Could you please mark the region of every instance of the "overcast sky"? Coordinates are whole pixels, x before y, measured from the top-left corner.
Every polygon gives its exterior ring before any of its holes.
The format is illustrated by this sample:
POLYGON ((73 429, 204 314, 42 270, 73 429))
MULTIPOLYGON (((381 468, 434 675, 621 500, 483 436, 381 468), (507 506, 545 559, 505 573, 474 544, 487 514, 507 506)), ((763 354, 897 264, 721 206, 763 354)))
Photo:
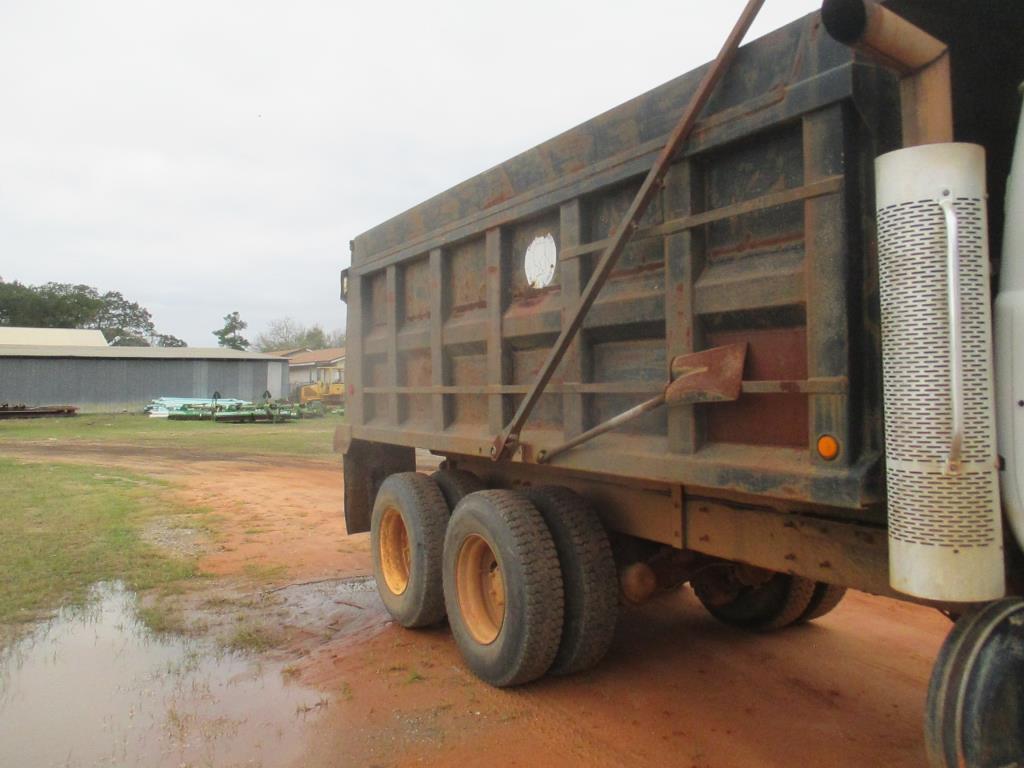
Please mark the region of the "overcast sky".
MULTIPOLYGON (((179 336, 194 346, 212 346, 224 314, 237 309, 248 323, 250 340, 273 319, 287 316, 330 329, 344 325, 344 306, 337 298, 337 272, 349 263, 348 240, 399 212, 546 139, 713 58, 744 4, 743 0, 451 2, 281 2, 192 0, 65 2, 0 0, 0 278, 34 284, 50 281, 82 283, 122 293, 152 310, 159 331, 179 336)), ((816 9, 821 0, 768 0, 748 40, 816 9)))

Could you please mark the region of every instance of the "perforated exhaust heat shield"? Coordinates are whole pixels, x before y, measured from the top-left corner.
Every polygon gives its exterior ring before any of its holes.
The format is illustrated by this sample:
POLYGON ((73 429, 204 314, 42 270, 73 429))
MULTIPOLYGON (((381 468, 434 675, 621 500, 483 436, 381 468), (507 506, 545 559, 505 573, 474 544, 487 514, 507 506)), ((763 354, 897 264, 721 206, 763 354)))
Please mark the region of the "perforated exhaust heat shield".
POLYGON ((880 280, 890 565, 890 582, 893 589, 918 597, 948 601, 981 601, 1001 597, 1005 591, 993 398, 992 341, 983 147, 948 143, 905 148, 876 159, 876 191, 880 280))

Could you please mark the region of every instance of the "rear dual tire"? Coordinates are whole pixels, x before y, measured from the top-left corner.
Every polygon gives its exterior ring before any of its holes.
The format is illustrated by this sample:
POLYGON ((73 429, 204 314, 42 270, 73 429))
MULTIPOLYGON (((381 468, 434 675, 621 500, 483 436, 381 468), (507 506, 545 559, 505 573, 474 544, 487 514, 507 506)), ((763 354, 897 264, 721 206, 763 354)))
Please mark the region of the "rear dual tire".
POLYGON ((454 511, 459 502, 466 496, 472 493, 486 489, 486 485, 475 475, 465 470, 451 469, 442 469, 433 473, 430 477, 438 486, 445 499, 450 510, 454 511))
POLYGON ((395 621, 407 628, 425 627, 440 622, 445 615, 441 568, 445 533, 449 518, 449 509, 438 485, 430 478, 415 472, 393 474, 385 480, 376 497, 371 519, 371 546, 374 574, 380 598, 395 621))
POLYGON ((582 497, 567 488, 556 486, 542 486, 525 490, 525 496, 540 512, 552 536, 557 552, 565 590, 563 630, 559 650, 549 670, 550 674, 561 675, 574 674, 595 666, 606 654, 612 642, 618 618, 619 594, 618 576, 608 536, 598 515, 582 497))
POLYGON ((488 490, 470 494, 459 503, 450 520, 445 538, 442 573, 445 601, 453 636, 466 664, 479 678, 497 687, 517 685, 536 679, 547 673, 559 649, 563 623, 563 584, 554 541, 540 513, 524 496, 508 490, 488 490))
POLYGON ((608 537, 596 513, 580 496, 562 487, 539 487, 524 493, 503 490, 479 491, 480 481, 468 472, 443 470, 430 477, 410 472, 388 477, 377 496, 371 523, 371 545, 379 594, 391 616, 404 627, 417 628, 439 622, 447 612, 453 635, 466 663, 478 677, 498 687, 522 684, 546 674, 570 674, 592 667, 606 654, 614 634, 618 609, 618 581, 608 537))

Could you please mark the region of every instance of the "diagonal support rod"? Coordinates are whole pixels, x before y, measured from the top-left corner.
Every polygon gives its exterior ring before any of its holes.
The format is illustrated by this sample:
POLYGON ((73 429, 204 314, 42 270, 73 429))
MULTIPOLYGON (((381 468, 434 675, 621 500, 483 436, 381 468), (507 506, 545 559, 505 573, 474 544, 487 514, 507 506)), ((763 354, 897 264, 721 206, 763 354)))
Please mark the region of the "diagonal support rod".
POLYGON ((491 458, 497 462, 516 449, 520 432, 580 328, 586 315, 612 271, 650 202, 661 188, 664 177, 674 156, 689 136, 697 118, 707 103, 714 89, 729 67, 742 40, 763 4, 765 0, 748 0, 747 4, 713 63, 708 70, 643 182, 633 201, 616 230, 612 241, 602 255, 582 294, 571 320, 562 330, 537 377, 510 422, 495 439, 491 449, 491 458))

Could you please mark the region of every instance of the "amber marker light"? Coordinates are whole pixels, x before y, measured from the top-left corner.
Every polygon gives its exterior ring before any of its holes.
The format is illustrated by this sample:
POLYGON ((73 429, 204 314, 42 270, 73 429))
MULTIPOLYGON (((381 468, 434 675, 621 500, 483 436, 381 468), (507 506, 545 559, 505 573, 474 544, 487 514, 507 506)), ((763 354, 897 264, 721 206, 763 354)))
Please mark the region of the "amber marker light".
POLYGON ((817 449, 820 456, 826 460, 833 460, 839 455, 839 445, 837 440, 831 435, 821 435, 817 441, 817 449))

